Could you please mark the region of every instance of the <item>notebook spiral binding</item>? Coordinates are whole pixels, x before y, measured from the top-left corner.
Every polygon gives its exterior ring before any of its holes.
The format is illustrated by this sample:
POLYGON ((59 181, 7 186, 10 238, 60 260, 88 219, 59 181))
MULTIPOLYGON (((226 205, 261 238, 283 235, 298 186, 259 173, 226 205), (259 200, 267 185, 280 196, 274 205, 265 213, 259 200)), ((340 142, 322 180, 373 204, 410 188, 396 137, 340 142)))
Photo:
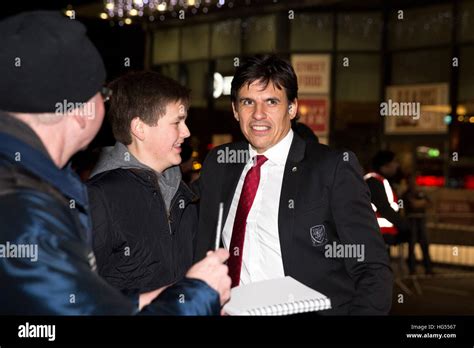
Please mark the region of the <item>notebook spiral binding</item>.
POLYGON ((253 316, 276 315, 278 316, 283 315, 288 315, 307 312, 317 310, 325 310, 331 308, 330 300, 326 298, 327 299, 319 299, 298 301, 287 303, 269 306, 256 308, 248 311, 248 315, 253 316))

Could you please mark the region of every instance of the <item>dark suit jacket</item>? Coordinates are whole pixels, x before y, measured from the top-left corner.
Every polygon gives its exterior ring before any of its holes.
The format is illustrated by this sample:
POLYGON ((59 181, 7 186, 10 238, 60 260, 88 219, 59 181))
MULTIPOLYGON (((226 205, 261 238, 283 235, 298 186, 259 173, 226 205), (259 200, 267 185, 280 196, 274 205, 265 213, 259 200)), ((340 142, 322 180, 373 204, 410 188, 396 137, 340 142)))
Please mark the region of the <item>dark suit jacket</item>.
MULTIPOLYGON (((391 308, 392 286, 392 276, 387 252, 373 211, 370 204, 370 194, 362 176, 362 172, 355 155, 351 152, 335 151, 322 144, 305 142, 295 133, 285 168, 280 199, 278 224, 281 249, 285 275, 289 275, 306 285, 327 295, 331 299, 333 310, 321 313, 346 315, 387 314, 391 308), (332 247, 334 243, 348 245, 360 244, 364 246, 364 261, 358 261, 356 257, 333 257, 327 254, 327 246, 332 247)), ((219 201, 225 203, 223 224, 226 220, 233 196, 245 163, 221 163, 219 155, 224 151, 248 150, 248 143, 240 142, 219 146, 211 151, 204 162, 199 185, 200 195, 200 216, 196 250, 196 260, 202 259, 205 255, 206 251, 212 249, 214 244, 219 201)))

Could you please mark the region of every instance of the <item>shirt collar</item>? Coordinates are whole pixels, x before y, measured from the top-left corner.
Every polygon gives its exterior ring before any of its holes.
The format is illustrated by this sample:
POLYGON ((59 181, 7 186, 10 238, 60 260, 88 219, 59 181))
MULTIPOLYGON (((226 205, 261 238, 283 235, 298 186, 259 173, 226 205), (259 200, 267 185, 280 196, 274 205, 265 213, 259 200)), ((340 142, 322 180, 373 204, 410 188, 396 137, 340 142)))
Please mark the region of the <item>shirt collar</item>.
MULTIPOLYGON (((290 129, 286 136, 276 144, 263 153, 262 154, 271 162, 277 165, 285 165, 291 145, 293 140, 294 134, 291 128, 290 129)), ((249 148, 250 158, 253 159, 257 154, 256 150, 249 143, 249 148)))

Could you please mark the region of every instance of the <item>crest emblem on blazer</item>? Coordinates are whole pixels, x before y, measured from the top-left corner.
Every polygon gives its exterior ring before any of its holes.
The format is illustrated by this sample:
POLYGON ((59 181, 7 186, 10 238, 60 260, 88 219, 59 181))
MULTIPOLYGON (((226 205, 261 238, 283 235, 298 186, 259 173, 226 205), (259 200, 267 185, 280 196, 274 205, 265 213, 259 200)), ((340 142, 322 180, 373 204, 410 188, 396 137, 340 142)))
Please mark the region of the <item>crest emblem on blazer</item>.
POLYGON ((312 241, 313 246, 320 246, 324 244, 328 241, 327 236, 324 225, 317 225, 310 228, 310 234, 312 241))

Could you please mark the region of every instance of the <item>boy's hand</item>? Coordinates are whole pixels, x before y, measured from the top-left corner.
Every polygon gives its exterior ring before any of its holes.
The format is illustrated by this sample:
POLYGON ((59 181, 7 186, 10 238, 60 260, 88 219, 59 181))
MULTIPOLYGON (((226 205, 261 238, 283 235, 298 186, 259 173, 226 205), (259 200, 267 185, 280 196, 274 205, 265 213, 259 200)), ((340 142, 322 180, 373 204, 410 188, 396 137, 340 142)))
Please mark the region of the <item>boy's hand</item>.
POLYGON ((208 285, 219 293, 221 305, 225 304, 229 300, 230 296, 231 279, 228 275, 228 268, 224 263, 229 257, 228 251, 224 249, 219 249, 216 251, 209 251, 204 259, 192 266, 187 273, 185 277, 199 279, 206 282, 208 285))

